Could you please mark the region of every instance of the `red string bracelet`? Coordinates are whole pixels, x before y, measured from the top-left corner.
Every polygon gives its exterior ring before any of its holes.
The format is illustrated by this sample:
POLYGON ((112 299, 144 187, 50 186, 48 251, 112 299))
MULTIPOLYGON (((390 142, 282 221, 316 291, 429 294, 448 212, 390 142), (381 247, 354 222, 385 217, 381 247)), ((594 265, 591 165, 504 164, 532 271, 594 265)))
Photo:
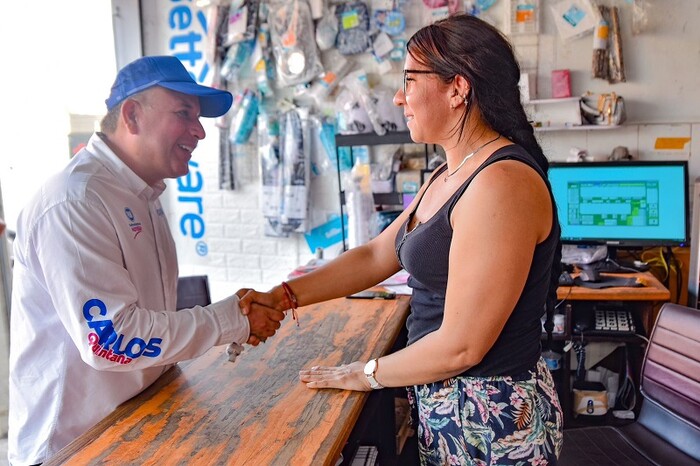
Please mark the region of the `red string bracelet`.
POLYGON ((296 310, 298 307, 298 302, 296 297, 290 286, 286 282, 282 281, 281 285, 289 302, 292 313, 292 319, 297 321, 297 326, 299 326, 299 321, 298 316, 296 310))

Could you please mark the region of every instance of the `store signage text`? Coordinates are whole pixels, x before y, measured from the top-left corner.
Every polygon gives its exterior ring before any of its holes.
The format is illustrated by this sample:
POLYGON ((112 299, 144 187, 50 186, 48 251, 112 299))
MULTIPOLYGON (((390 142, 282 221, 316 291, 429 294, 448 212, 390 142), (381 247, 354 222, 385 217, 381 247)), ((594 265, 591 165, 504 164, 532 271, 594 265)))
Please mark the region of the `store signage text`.
MULTIPOLYGON (((207 27, 206 14, 196 6, 192 0, 172 0, 167 10, 168 37, 167 41, 169 54, 178 58, 185 66, 196 81, 202 84, 206 79, 210 68, 204 57, 203 51, 205 46, 204 41, 207 34, 207 27)), ((203 194, 204 181, 197 162, 190 160, 189 164, 190 170, 188 174, 177 179, 178 196, 177 201, 177 211, 179 218, 179 231, 185 237, 189 237, 195 240, 194 248, 197 255, 205 257, 208 253, 208 247, 204 239, 206 228, 204 217, 204 209, 203 194)))

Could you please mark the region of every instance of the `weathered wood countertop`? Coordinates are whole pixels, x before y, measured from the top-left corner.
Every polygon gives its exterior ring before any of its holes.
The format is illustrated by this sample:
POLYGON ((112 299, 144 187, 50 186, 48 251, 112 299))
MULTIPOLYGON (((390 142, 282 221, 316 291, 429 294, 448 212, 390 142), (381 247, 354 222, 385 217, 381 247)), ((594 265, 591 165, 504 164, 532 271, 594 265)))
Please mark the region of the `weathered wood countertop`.
POLYGON ((603 273, 602 276, 612 276, 618 278, 635 278, 646 285, 642 287, 614 287, 598 289, 587 288, 579 286, 570 286, 560 285, 557 290, 557 298, 569 300, 582 300, 586 301, 595 300, 649 301, 668 301, 670 298, 670 292, 655 276, 648 272, 617 274, 612 275, 603 273))
POLYGON ((108 417, 70 444, 44 465, 68 464, 213 465, 334 465, 340 454, 365 403, 368 393, 333 390, 311 390, 299 381, 298 370, 318 364, 335 365, 380 356, 389 352, 408 315, 408 296, 393 300, 353 300, 342 298, 299 309, 300 327, 288 315, 276 336, 257 347, 247 347, 234 364, 227 361, 224 345, 214 348, 197 359, 179 364, 162 375, 154 384, 139 395, 123 404, 108 417))

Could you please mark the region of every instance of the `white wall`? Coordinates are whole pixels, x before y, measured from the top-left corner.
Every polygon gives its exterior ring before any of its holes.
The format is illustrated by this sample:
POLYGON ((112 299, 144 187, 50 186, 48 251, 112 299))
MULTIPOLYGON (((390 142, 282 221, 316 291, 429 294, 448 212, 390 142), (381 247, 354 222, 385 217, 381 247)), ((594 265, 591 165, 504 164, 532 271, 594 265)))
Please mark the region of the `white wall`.
POLYGON ((700 21, 700 3, 692 0, 673 0, 661 2, 646 2, 651 7, 648 11, 649 22, 645 30, 637 35, 632 35, 632 7, 624 1, 600 3, 619 6, 627 82, 610 85, 604 80, 590 78, 592 35, 565 44, 558 37, 551 13, 545 8, 539 53, 538 98, 550 97, 550 73, 552 69, 571 68, 573 95, 580 95, 586 92, 615 92, 625 97, 628 119, 623 129, 601 132, 578 132, 540 133, 539 137, 549 157, 554 160, 565 160, 571 146, 587 149, 592 157, 598 160, 605 159, 616 145, 626 146, 641 159, 688 159, 691 166, 691 179, 700 174, 700 145, 700 106, 700 87, 696 84, 700 66, 700 31, 696 26, 700 21), (684 149, 676 152, 654 150, 653 144, 657 136, 695 137, 684 149), (691 153, 699 154, 692 159, 691 153))

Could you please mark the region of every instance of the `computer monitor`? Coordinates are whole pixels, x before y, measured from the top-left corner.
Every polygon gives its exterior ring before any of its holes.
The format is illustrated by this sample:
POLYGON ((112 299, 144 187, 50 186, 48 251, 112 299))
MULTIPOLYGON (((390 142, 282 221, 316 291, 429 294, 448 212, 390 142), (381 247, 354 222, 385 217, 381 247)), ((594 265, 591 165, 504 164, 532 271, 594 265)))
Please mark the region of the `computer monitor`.
POLYGON ((557 205, 563 244, 605 245, 625 248, 684 245, 688 242, 689 226, 688 166, 686 161, 626 161, 612 162, 551 163, 548 175, 557 205))

